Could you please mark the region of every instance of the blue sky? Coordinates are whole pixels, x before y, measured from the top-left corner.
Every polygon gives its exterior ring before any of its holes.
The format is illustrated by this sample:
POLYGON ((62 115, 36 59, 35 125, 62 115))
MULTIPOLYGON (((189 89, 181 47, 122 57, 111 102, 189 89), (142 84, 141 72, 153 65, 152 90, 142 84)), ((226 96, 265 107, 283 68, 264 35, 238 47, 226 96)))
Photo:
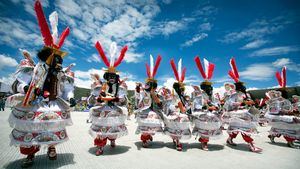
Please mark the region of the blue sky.
MULTIPOLYGON (((169 62, 172 57, 177 61, 182 57, 183 65, 187 67, 186 84, 199 84, 202 80, 194 62, 194 57, 198 55, 207 59, 211 62, 215 63, 216 67, 212 81, 215 87, 221 87, 226 81, 233 82, 228 77, 227 73, 230 68, 229 59, 234 55, 240 72, 240 80, 245 82, 249 88, 264 88, 278 85, 274 75, 276 70, 280 70, 282 66, 287 65, 287 86, 300 85, 300 61, 299 57, 300 51, 300 1, 294 0, 281 0, 263 1, 247 0, 239 1, 235 0, 199 1, 166 0, 160 1, 125 1, 121 0, 113 1, 75 0, 53 1, 41 0, 46 17, 55 10, 59 13, 59 34, 67 26, 71 28, 71 33, 62 49, 70 53, 63 62, 65 66, 74 62, 78 65, 74 68, 76 85, 83 87, 90 87, 90 73, 98 72, 102 74, 101 68, 105 66, 100 60, 94 45, 97 40, 101 42, 107 54, 109 46, 112 41, 117 42, 119 51, 122 46, 128 45, 129 49, 125 61, 117 68, 122 72, 121 76, 128 77, 128 83, 133 85, 135 81, 143 82, 146 77, 145 63, 149 61, 149 53, 156 57, 159 53, 163 57, 162 62, 156 77, 159 81, 159 85, 165 85, 170 86, 174 80, 169 62)), ((23 58, 19 49, 26 49, 34 56, 43 45, 33 8, 34 1, 25 0, 0 1, 0 60, 0 81, 6 81, 10 80, 18 62, 23 58)))

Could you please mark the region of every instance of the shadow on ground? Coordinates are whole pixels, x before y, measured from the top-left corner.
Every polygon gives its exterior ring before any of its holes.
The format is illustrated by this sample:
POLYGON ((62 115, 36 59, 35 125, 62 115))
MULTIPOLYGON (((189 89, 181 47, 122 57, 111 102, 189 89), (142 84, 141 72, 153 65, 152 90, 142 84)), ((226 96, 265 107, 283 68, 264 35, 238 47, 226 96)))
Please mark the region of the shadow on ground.
MULTIPOLYGON (((169 142, 165 143, 165 145, 166 147, 174 150, 177 151, 176 148, 175 144, 172 142, 169 142)), ((188 148, 189 148, 188 143, 182 143, 183 147, 182 152, 186 152, 188 148)))
MULTIPOLYGON (((283 147, 287 148, 291 148, 294 149, 291 147, 289 147, 286 142, 276 142, 274 143, 270 142, 266 142, 269 143, 271 145, 283 147)), ((299 147, 299 148, 294 148, 295 149, 299 149, 300 148, 300 143, 300 142, 296 142, 295 140, 294 145, 297 147, 299 147)))
MULTIPOLYGON (((54 161, 49 160, 47 154, 41 155, 37 155, 35 158, 34 163, 32 167, 30 167, 31 169, 38 168, 38 169, 45 168, 46 165, 47 167, 47 169, 54 169, 62 167, 62 166, 71 165, 75 164, 74 159, 74 155, 70 153, 63 153, 61 154, 57 154, 57 160, 52 160, 54 161)), ((21 165, 24 159, 23 157, 22 159, 21 159, 14 161, 11 162, 5 165, 4 166, 5 169, 10 169, 21 168, 21 165)))
MULTIPOLYGON (((241 144, 237 144, 236 146, 227 145, 228 147, 233 149, 236 150, 243 151, 251 153, 255 153, 251 151, 250 150, 248 144, 243 143, 239 143, 241 144)), ((256 154, 262 154, 263 150, 262 152, 256 154)), ((255 145, 258 146, 259 148, 259 145, 255 145)))
MULTIPOLYGON (((212 144, 208 143, 208 148, 209 150, 207 151, 219 151, 224 149, 224 145, 216 144, 212 144)), ((188 146, 189 149, 198 149, 203 150, 201 149, 201 145, 198 141, 198 143, 190 143, 188 146)))
MULTIPOLYGON (((101 156, 109 155, 113 155, 122 154, 128 151, 130 150, 128 149, 132 148, 128 146, 118 145, 117 146, 113 148, 110 146, 106 146, 104 147, 104 151, 102 155, 101 156)), ((94 155, 95 155, 95 153, 97 149, 96 147, 92 147, 87 151, 90 153, 94 155)))
MULTIPOLYGON (((149 147, 146 149, 156 149, 163 148, 165 145, 165 143, 161 141, 154 141, 149 143, 149 147)), ((143 148, 142 146, 142 142, 140 141, 136 142, 135 143, 135 144, 138 150, 142 150, 140 149, 143 148)))

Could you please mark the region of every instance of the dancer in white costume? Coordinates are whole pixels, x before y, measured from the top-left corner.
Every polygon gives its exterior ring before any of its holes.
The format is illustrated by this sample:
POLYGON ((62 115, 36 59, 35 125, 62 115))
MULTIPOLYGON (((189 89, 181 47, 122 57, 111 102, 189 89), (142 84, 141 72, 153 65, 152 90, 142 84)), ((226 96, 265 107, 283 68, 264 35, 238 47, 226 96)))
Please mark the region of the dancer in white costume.
POLYGON ((154 140, 153 139, 152 135, 153 136, 158 132, 163 132, 162 109, 162 103, 156 91, 157 87, 157 82, 154 78, 157 72, 159 65, 161 61, 161 56, 157 57, 155 65, 154 66, 154 61, 152 55, 150 55, 150 67, 147 63, 146 66, 147 74, 148 78, 146 79, 146 83, 144 87, 144 90, 140 93, 141 97, 138 108, 136 111, 137 115, 137 119, 138 125, 136 132, 136 134, 140 134, 141 132, 141 136, 140 138, 142 142, 143 147, 147 148, 149 146, 149 142, 154 140))
POLYGON ((276 72, 276 77, 281 88, 277 91, 272 90, 266 93, 266 94, 269 99, 266 103, 267 103, 267 111, 265 116, 269 121, 269 125, 271 126, 271 130, 269 132, 269 137, 272 143, 275 143, 275 137, 283 136, 287 142, 287 146, 294 148, 300 148, 299 146, 294 145, 294 140, 300 140, 300 118, 298 113, 293 112, 293 107, 291 103, 287 98, 288 98, 286 87, 286 67, 283 67, 281 74, 278 72, 276 72))
POLYGON ((299 114, 300 112, 300 96, 294 95, 292 97, 293 111, 295 114, 299 114))
POLYGON ((22 77, 24 74, 24 78, 16 78, 20 83, 16 86, 13 85, 14 91, 19 93, 12 96, 11 99, 18 95, 23 95, 23 98, 21 102, 13 102, 12 107, 12 112, 9 118, 10 126, 14 128, 11 134, 11 145, 20 145, 20 153, 27 155, 27 159, 23 162, 22 167, 27 167, 32 166, 35 153, 39 151, 41 145, 48 146, 48 156, 50 160, 55 160, 57 156, 55 146, 57 144, 66 141, 68 138, 65 127, 72 124, 72 121, 70 117, 70 106, 67 101, 60 97, 60 87, 61 78, 66 74, 62 70, 62 65, 63 59, 66 54, 60 50, 66 37, 69 33, 69 28, 66 28, 59 40, 57 36, 57 23, 58 17, 56 12, 54 12, 49 16, 52 29, 52 36, 51 34, 41 6, 40 1, 35 1, 35 9, 38 21, 44 41, 44 47, 38 52, 37 56, 39 60, 35 66, 32 60, 28 56, 26 60, 30 63, 29 70, 34 66, 32 77, 28 79, 29 75, 22 73, 17 76, 22 77))
POLYGON ((77 64, 73 63, 67 67, 63 69, 64 74, 63 74, 61 82, 60 90, 61 92, 60 94, 61 98, 70 102, 70 106, 73 107, 76 105, 76 102, 74 98, 74 89, 75 91, 74 81, 75 75, 73 71, 71 71, 71 68, 75 66, 77 64))
POLYGON ((195 94, 193 101, 193 114, 196 118, 193 120, 195 125, 193 129, 193 135, 200 136, 199 141, 203 150, 208 151, 208 143, 210 139, 218 138, 222 135, 222 131, 221 126, 222 126, 221 115, 218 102, 213 95, 213 89, 212 84, 209 80, 212 78, 215 65, 211 63, 204 59, 204 63, 205 69, 203 69, 199 56, 195 57, 195 61, 200 73, 204 80, 200 85, 202 91, 197 95, 195 94))
POLYGON ((166 125, 164 129, 164 133, 172 138, 173 142, 175 146, 178 151, 182 151, 182 145, 180 141, 189 139, 191 136, 190 125, 190 121, 186 113, 187 110, 190 110, 190 108, 187 101, 185 97, 185 91, 184 82, 186 70, 186 68, 182 68, 182 60, 180 59, 178 63, 178 72, 176 66, 173 59, 170 62, 177 82, 174 82, 173 87, 174 91, 175 89, 176 94, 171 94, 170 90, 166 89, 165 88, 163 94, 164 92, 163 110, 165 118, 164 119, 166 125))
POLYGON ((95 154, 98 156, 103 154, 103 149, 109 139, 111 143, 111 147, 116 147, 116 142, 115 144, 116 139, 122 136, 127 135, 128 132, 126 126, 125 127, 126 114, 120 106, 124 105, 126 101, 125 97, 127 94, 126 90, 120 90, 121 81, 118 73, 115 68, 120 65, 125 56, 127 49, 127 45, 122 49, 119 57, 115 61, 116 50, 117 48, 116 43, 113 42, 110 47, 110 61, 106 56, 99 42, 97 42, 95 46, 99 53, 102 60, 108 69, 104 73, 103 77, 106 82, 104 82, 101 88, 100 93, 98 96, 96 106, 90 109, 90 113, 92 124, 89 131, 90 135, 94 138, 94 144, 97 148, 95 154))
POLYGON ((101 103, 99 102, 101 101, 97 102, 97 100, 99 97, 101 91, 102 85, 103 84, 101 80, 100 81, 100 76, 96 73, 92 74, 91 75, 92 82, 91 87, 91 91, 90 95, 87 100, 87 101, 89 108, 96 106, 97 103, 101 103))
POLYGON ((240 132, 243 138, 248 144, 250 151, 255 152, 260 152, 263 150, 255 146, 252 137, 251 139, 251 134, 258 133, 256 128, 258 124, 257 122, 258 120, 257 114, 250 113, 253 108, 252 106, 254 103, 248 95, 247 96, 245 84, 239 80, 239 75, 237 67, 233 57, 230 61, 231 69, 228 74, 235 81, 234 85, 235 89, 230 90, 229 94, 225 101, 224 108, 224 112, 225 116, 229 116, 229 125, 227 131, 229 135, 227 140, 227 144, 233 146, 237 145, 232 141, 240 132))
POLYGON ((17 69, 14 75, 15 80, 12 85, 11 88, 14 94, 15 95, 10 96, 6 101, 6 106, 11 107, 13 107, 19 104, 23 101, 24 97, 24 95, 28 90, 32 77, 33 72, 35 64, 34 60, 32 59, 30 54, 29 52, 25 50, 21 50, 22 53, 24 57, 21 61, 17 68, 17 69))

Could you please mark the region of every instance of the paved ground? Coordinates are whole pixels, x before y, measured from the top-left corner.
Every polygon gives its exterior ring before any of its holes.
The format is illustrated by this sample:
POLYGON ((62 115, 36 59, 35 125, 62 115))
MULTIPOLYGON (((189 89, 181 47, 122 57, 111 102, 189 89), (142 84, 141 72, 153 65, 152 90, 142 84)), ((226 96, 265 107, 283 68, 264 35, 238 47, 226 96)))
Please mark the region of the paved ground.
MULTIPOLYGON (((178 169, 185 168, 194 169, 198 168, 239 169, 246 169, 251 168, 264 169, 268 168, 277 169, 294 169, 299 168, 300 150, 286 147, 283 139, 278 139, 276 144, 271 144, 267 136, 268 127, 260 127, 259 130, 261 132, 259 136, 255 137, 256 144, 265 150, 260 154, 249 152, 247 147, 239 135, 236 141, 239 147, 233 148, 226 146, 225 141, 227 136, 226 132, 221 139, 212 141, 209 146, 210 151, 206 152, 199 149, 200 146, 194 138, 194 137, 184 143, 184 152, 178 152, 173 148, 173 144, 167 136, 161 135, 156 135, 151 148, 146 149, 141 147, 139 136, 134 134, 136 126, 135 120, 128 120, 127 124, 129 131, 129 135, 121 138, 117 142, 117 147, 113 149, 108 146, 105 150, 104 156, 94 156, 93 140, 88 134, 88 129, 90 125, 85 122, 88 116, 88 112, 73 112, 72 115, 74 125, 68 128, 70 140, 67 142, 57 146, 58 158, 56 161, 49 161, 46 155, 46 149, 42 149, 37 155, 35 161, 35 165, 31 168, 80 168, 91 169, 95 168, 102 169, 157 169, 166 168, 178 169)), ((11 130, 7 122, 9 111, 8 109, 4 112, 0 112, 0 168, 19 168, 24 156, 19 154, 17 147, 10 147, 8 136, 11 130)))

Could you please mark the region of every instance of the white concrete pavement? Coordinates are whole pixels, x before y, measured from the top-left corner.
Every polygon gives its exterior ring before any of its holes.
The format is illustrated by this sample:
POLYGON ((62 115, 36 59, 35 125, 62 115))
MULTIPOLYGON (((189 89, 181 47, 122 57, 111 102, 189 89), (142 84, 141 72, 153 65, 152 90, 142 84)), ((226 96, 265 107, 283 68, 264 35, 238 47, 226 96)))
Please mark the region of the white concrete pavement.
MULTIPOLYGON (((249 152, 247 146, 243 141, 240 135, 234 140, 239 145, 236 147, 228 147, 226 144, 227 133, 224 131, 222 138, 217 140, 212 140, 209 145, 209 151, 207 152, 200 149, 200 145, 194 137, 184 142, 183 152, 179 152, 174 149, 172 141, 169 137, 161 134, 154 136, 154 141, 151 147, 146 149, 141 147, 141 143, 139 139, 139 135, 135 135, 135 129, 137 125, 133 117, 127 121, 127 126, 130 134, 115 141, 118 146, 114 148, 106 147, 103 155, 99 156, 94 155, 95 149, 93 145, 93 138, 88 134, 88 130, 91 124, 85 122, 88 117, 88 112, 72 112, 73 126, 67 128, 70 140, 57 146, 58 159, 55 161, 50 161, 46 155, 46 148, 37 153, 33 168, 54 168, 107 169, 165 169, 169 168, 176 169, 190 168, 188 169, 205 168, 232 169, 249 169, 253 168, 262 169, 270 168, 275 169, 299 169, 300 160, 300 150, 287 147, 283 138, 277 139, 277 144, 271 144, 267 136, 269 127, 259 127, 260 134, 254 138, 257 146, 263 148, 263 152, 260 154, 249 152)), ((11 129, 7 121, 10 111, 8 108, 0 113, 0 168, 20 168, 22 161, 25 156, 20 154, 18 148, 13 146, 9 146, 9 136, 11 129)))

